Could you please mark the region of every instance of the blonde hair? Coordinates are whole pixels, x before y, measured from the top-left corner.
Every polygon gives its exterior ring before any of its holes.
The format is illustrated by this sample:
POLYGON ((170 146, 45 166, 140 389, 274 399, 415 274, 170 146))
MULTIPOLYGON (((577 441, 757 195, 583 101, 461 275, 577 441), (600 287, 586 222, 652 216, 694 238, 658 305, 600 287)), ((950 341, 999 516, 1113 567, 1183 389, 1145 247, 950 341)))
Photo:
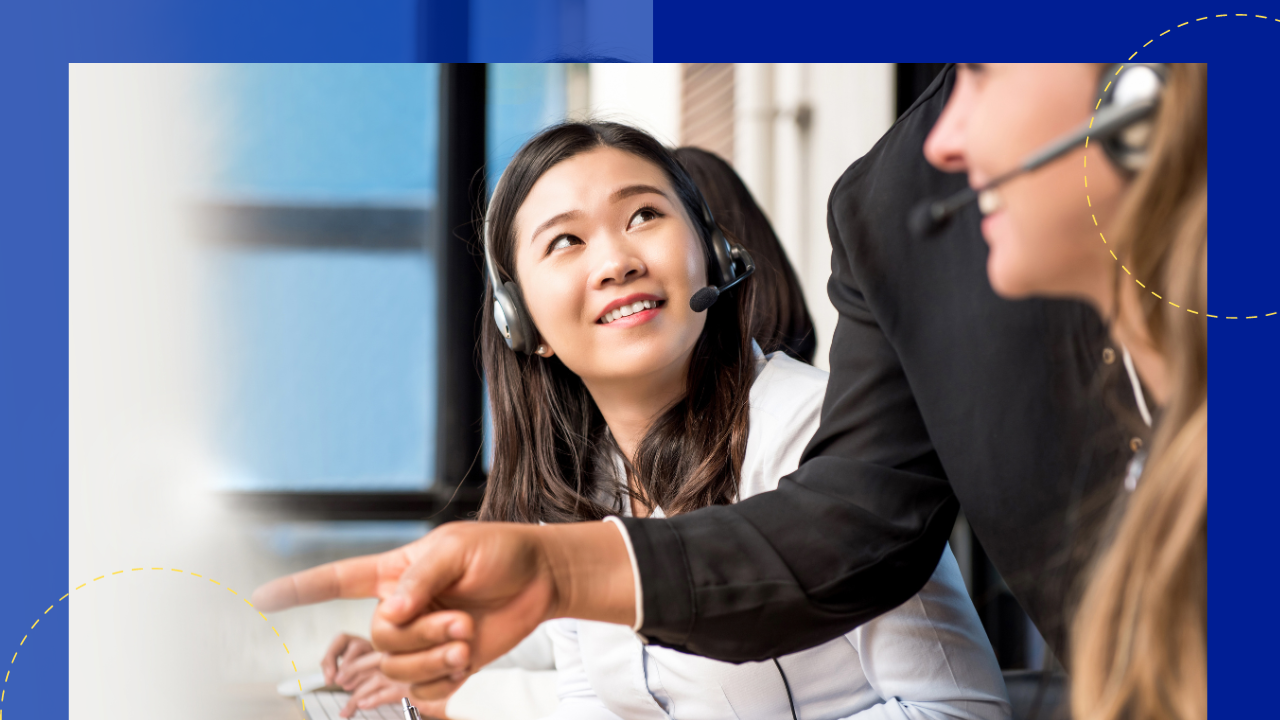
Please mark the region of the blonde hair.
POLYGON ((1141 327, 1168 364, 1171 391, 1152 442, 1143 475, 1114 528, 1110 541, 1097 557, 1074 622, 1072 634, 1072 714, 1080 720, 1189 720, 1207 717, 1207 331, 1204 314, 1207 309, 1207 72, 1204 64, 1171 64, 1165 92, 1156 121, 1149 164, 1134 180, 1121 211, 1116 236, 1123 245, 1134 275, 1181 304, 1181 308, 1141 290, 1140 316, 1117 319, 1141 327), (1202 315, 1188 314, 1186 307, 1197 309, 1202 315))

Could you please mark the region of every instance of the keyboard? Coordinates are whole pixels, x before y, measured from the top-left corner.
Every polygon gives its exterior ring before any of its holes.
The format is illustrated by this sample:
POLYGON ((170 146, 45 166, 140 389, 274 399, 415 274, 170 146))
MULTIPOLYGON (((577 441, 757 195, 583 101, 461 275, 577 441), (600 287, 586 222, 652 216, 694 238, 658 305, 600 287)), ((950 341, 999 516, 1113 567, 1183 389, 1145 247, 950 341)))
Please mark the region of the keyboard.
MULTIPOLYGON (((339 713, 346 705, 351 697, 350 693, 342 692, 317 691, 304 694, 300 699, 303 703, 304 714, 307 720, 341 720, 339 713)), ((387 704, 365 710, 358 710, 352 716, 352 720, 404 720, 402 708, 397 704, 387 704)))

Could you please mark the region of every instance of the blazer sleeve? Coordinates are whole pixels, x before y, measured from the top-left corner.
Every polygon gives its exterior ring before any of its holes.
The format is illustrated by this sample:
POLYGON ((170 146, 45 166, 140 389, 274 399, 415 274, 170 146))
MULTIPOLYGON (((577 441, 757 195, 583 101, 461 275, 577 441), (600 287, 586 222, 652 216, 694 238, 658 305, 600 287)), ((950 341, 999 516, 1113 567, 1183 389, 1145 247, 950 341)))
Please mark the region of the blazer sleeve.
POLYGON ((622 720, 606 707, 594 690, 586 673, 578 638, 578 621, 571 619, 559 619, 543 623, 554 650, 557 690, 560 705, 544 720, 622 720))
MULTIPOLYGON (((730 662, 756 661, 809 648, 842 634, 906 601, 922 587, 936 566, 959 508, 943 473, 896 355, 838 256, 828 291, 840 314, 831 351, 831 374, 819 427, 804 454, 800 468, 780 481, 778 489, 726 506, 715 506, 667 519, 622 518, 632 542, 642 581, 644 623, 639 632, 653 643, 730 662)), ((842 230, 834 220, 829 220, 833 240, 842 230)))
POLYGON ((623 518, 636 557, 643 594, 641 634, 651 643, 730 662, 757 661, 806 649, 843 634, 902 603, 919 591, 933 572, 953 526, 958 505, 932 444, 906 374, 883 326, 898 323, 905 298, 867 296, 861 289, 876 273, 909 272, 909 268, 884 267, 876 246, 901 239, 876 236, 858 203, 879 202, 876 169, 918 153, 926 127, 902 138, 891 131, 867 156, 854 163, 834 188, 828 206, 828 227, 832 244, 832 274, 827 291, 839 315, 830 355, 830 376, 819 428, 805 450, 800 468, 780 481, 778 488, 727 506, 713 506, 668 519, 623 518), (897 143, 901 155, 884 155, 885 143, 897 143), (885 162, 870 160, 879 151, 885 162))

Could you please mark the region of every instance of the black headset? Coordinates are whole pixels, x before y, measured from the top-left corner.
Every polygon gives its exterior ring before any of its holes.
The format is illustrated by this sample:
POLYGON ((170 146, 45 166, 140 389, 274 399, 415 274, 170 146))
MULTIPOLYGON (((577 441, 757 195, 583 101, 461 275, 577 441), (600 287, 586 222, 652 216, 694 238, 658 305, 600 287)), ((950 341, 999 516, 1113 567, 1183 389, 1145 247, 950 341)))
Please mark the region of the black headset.
POLYGON ((1099 83, 1099 115, 1104 109, 1150 108, 1135 119, 1115 127, 1104 133, 1095 132, 1104 151, 1113 163, 1123 171, 1132 174, 1144 168, 1149 158, 1149 147, 1153 130, 1152 113, 1159 106, 1167 80, 1167 64, 1139 63, 1130 65, 1116 64, 1108 67, 1099 83))
MULTIPOLYGON (((538 346, 536 330, 525 306, 520 288, 514 281, 502 281, 491 254, 490 217, 491 202, 485 214, 483 237, 486 267, 494 297, 494 322, 509 347, 518 353, 533 354, 538 346)), ((701 288, 690 300, 690 306, 696 312, 704 311, 712 305, 721 293, 743 281, 755 271, 755 264, 749 253, 742 245, 729 242, 712 216, 708 205, 698 192, 704 223, 710 229, 709 240, 715 267, 714 285, 701 288)), ((502 183, 500 178, 494 194, 502 183)), ((696 186, 690 181, 696 194, 696 186)))
POLYGON ((916 237, 934 234, 954 215, 970 203, 976 201, 981 193, 1054 160, 1091 138, 1102 146, 1105 153, 1121 172, 1132 175, 1144 167, 1149 157, 1148 150, 1152 134, 1152 118, 1161 101, 1166 83, 1167 68, 1165 64, 1140 63, 1111 65, 1104 71, 1099 84, 1099 98, 1095 114, 1088 123, 1063 136, 1030 155, 1017 167, 990 181, 982 188, 967 188, 947 198, 926 201, 913 208, 908 217, 908 228, 916 237))

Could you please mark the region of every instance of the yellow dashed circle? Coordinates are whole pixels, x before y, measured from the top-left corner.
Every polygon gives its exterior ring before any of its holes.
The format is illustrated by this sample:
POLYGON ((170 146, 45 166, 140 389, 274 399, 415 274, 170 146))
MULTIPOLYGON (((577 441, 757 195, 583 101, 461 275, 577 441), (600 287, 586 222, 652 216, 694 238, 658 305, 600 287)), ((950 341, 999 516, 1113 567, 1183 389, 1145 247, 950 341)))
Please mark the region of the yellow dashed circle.
MULTIPOLYGON (((0 703, 3 702, 12 667, 16 662, 18 655, 30 635, 25 633, 19 644, 19 649, 14 652, 10 661, 10 667, 6 669, 3 684, 0 684, 0 703)), ((47 615, 59 603, 66 599, 71 593, 79 590, 94 582, 104 579, 108 576, 104 574, 96 577, 90 581, 81 584, 66 593, 44 611, 41 616, 47 615)), ((176 568, 169 568, 170 571, 207 580, 216 585, 239 597, 238 593, 228 586, 223 585, 212 578, 206 578, 201 574, 193 572, 188 573, 176 568)), ((276 637, 280 639, 280 634, 276 629, 261 612, 256 610, 250 600, 242 597, 242 601, 252 609, 270 626, 276 637)), ((42 618, 38 617, 30 627, 29 632, 34 630, 42 618)), ((111 576, 125 574, 125 570, 110 572, 111 576)), ((295 662, 290 659, 291 665, 296 676, 298 672, 295 662)), ((131 568, 131 572, 146 571, 143 567, 131 568)), ((150 567, 151 571, 164 571, 164 567, 150 567)), ((287 654, 291 654, 286 644, 281 640, 282 646, 287 654)), ((3 720, 3 708, 0 706, 0 720, 3 720)), ((300 692, 302 689, 300 675, 298 681, 300 692)), ((305 700, 302 708, 305 712, 305 700)))
MULTIPOLYGON (((1157 298, 1163 300, 1173 307, 1185 310, 1191 314, 1208 318, 1219 318, 1219 316, 1184 306, 1163 297, 1134 276, 1126 266, 1120 263, 1113 250, 1107 248, 1112 257, 1121 267, 1129 278, 1142 288, 1157 298)), ((1195 22, 1204 21, 1212 18, 1241 17, 1251 17, 1246 13, 1235 13, 1201 17, 1184 22, 1159 34, 1158 38, 1168 34, 1174 29, 1181 28, 1195 22)), ((1236 316, 1222 316, 1226 319, 1254 319, 1275 316, 1279 311, 1258 315, 1236 316)), ((1086 190, 1086 200, 1088 207, 1092 208, 1091 199, 1087 191, 1088 181, 1087 174, 1084 179, 1086 190)), ((1252 15, 1255 19, 1269 20, 1273 19, 1262 15, 1252 15)), ((1128 57, 1126 62, 1131 62, 1138 54, 1141 49, 1128 57)), ((1110 90, 1112 83, 1108 82, 1103 91, 1103 95, 1110 90)), ((1151 38, 1141 48, 1145 48, 1154 42, 1156 38, 1151 38)), ((1095 226, 1099 226, 1095 215, 1091 213, 1091 217, 1095 226)), ((1095 107, 1095 111, 1099 109, 1102 101, 1101 96, 1095 107)), ((1105 245, 1107 240, 1100 230, 1099 235, 1105 245)), ((1117 76, 1124 67, 1122 64, 1115 73, 1117 76)), ((1086 136, 1085 146, 1087 150, 1089 140, 1086 136)), ((1087 154, 1083 166, 1087 168, 1087 154)), ((1275 22, 1280 23, 1280 18, 1274 18, 1275 22)), ((1091 116, 1090 123, 1091 128, 1094 120, 1091 116)))

